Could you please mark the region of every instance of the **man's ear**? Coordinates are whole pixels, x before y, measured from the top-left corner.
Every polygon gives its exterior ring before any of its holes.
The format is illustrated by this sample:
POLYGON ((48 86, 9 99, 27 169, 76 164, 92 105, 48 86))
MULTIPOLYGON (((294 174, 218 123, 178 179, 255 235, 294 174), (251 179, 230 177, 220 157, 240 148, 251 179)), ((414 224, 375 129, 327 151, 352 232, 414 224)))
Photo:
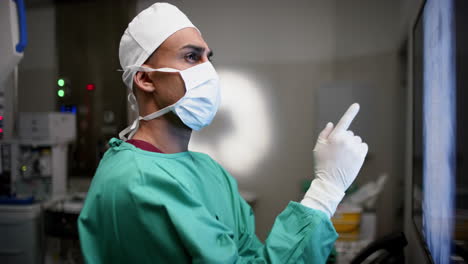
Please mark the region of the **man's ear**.
POLYGON ((134 82, 136 87, 144 92, 153 92, 155 89, 154 85, 152 81, 147 72, 143 72, 139 71, 134 75, 134 82))

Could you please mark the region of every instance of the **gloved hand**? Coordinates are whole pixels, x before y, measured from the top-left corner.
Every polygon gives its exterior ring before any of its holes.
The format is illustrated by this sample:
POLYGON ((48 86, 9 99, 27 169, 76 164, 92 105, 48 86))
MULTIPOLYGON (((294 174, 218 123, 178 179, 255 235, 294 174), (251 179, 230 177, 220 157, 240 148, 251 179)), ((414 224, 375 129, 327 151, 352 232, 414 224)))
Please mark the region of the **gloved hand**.
POLYGON ((330 217, 334 214, 339 203, 342 199, 346 190, 355 179, 363 163, 368 150, 367 144, 362 142, 361 137, 353 135, 353 132, 348 130, 351 123, 359 111, 359 104, 355 103, 346 112, 334 129, 332 123, 328 123, 323 131, 319 135, 314 151, 314 170, 315 178, 312 182, 301 203, 302 204, 311 208, 323 211, 330 217))

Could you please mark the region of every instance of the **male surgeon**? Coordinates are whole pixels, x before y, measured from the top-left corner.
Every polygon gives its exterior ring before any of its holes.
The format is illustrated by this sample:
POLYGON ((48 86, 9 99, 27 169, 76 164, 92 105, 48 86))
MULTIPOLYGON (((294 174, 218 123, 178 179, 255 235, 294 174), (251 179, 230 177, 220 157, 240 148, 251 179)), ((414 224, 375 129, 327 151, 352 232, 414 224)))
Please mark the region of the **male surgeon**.
POLYGON ((120 139, 112 138, 109 143, 110 147, 102 159, 94 177, 78 222, 81 247, 86 263, 284 263, 325 263, 337 236, 330 220, 346 190, 357 176, 368 150, 367 144, 347 129, 359 110, 359 105, 353 104, 336 125, 329 122, 319 136, 313 153, 314 169, 314 180, 300 203, 291 201, 283 212, 279 214, 265 243, 261 243, 255 234, 253 211, 239 194, 235 179, 208 155, 188 150, 191 133, 210 124, 220 103, 219 77, 210 61, 212 52, 199 31, 177 7, 167 3, 156 3, 139 14, 130 22, 120 41, 119 57, 123 71, 123 81, 129 89, 129 99, 139 114, 134 123, 120 133, 120 139))

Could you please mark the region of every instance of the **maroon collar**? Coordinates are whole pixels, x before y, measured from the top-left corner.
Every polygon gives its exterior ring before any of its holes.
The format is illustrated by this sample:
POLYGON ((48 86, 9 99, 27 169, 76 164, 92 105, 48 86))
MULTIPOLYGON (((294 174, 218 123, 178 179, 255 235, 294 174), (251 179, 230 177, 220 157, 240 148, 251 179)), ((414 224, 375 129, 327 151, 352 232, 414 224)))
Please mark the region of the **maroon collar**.
POLYGON ((126 142, 131 144, 138 148, 142 149, 142 150, 159 153, 164 153, 159 149, 157 148, 153 145, 145 141, 141 140, 133 139, 129 139, 131 140, 127 140, 126 142))

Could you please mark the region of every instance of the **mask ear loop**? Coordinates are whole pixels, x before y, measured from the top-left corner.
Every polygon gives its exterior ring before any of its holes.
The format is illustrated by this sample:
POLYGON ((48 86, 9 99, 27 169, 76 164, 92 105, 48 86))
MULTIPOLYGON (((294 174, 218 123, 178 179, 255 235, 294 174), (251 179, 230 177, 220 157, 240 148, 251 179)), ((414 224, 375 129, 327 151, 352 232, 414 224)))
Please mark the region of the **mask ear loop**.
MULTIPOLYGON (((131 125, 127 127, 119 133, 119 138, 126 141, 132 138, 137 131, 139 127, 139 120, 146 120, 150 116, 154 115, 155 113, 142 117, 139 114, 138 103, 134 94, 131 90, 127 97, 127 99, 130 104, 131 109, 136 112, 138 117, 135 119, 131 125), (124 136, 130 133, 128 137, 124 136)), ((172 73, 180 72, 179 70, 170 68, 165 68, 155 69, 134 65, 125 67, 125 70, 126 71, 135 71, 152 72, 156 71, 172 73)), ((162 115, 170 111, 172 109, 168 107, 165 109, 161 109, 162 111, 155 112, 162 115)), ((116 71, 124 71, 123 69, 119 69, 116 71)))
POLYGON ((165 67, 166 68, 161 68, 155 69, 147 67, 142 66, 132 65, 133 66, 129 66, 125 67, 125 70, 135 71, 135 72, 139 71, 146 72, 156 72, 154 71, 173 73, 179 72, 181 71, 176 69, 165 67))
POLYGON ((138 129, 139 125, 139 110, 137 106, 138 106, 136 98, 132 91, 131 90, 127 97, 131 109, 137 114, 138 118, 135 119, 131 125, 127 127, 119 133, 119 138, 126 141, 126 140, 131 139, 138 129), (130 132, 131 132, 129 136, 125 138, 125 135, 129 133, 130 132))

